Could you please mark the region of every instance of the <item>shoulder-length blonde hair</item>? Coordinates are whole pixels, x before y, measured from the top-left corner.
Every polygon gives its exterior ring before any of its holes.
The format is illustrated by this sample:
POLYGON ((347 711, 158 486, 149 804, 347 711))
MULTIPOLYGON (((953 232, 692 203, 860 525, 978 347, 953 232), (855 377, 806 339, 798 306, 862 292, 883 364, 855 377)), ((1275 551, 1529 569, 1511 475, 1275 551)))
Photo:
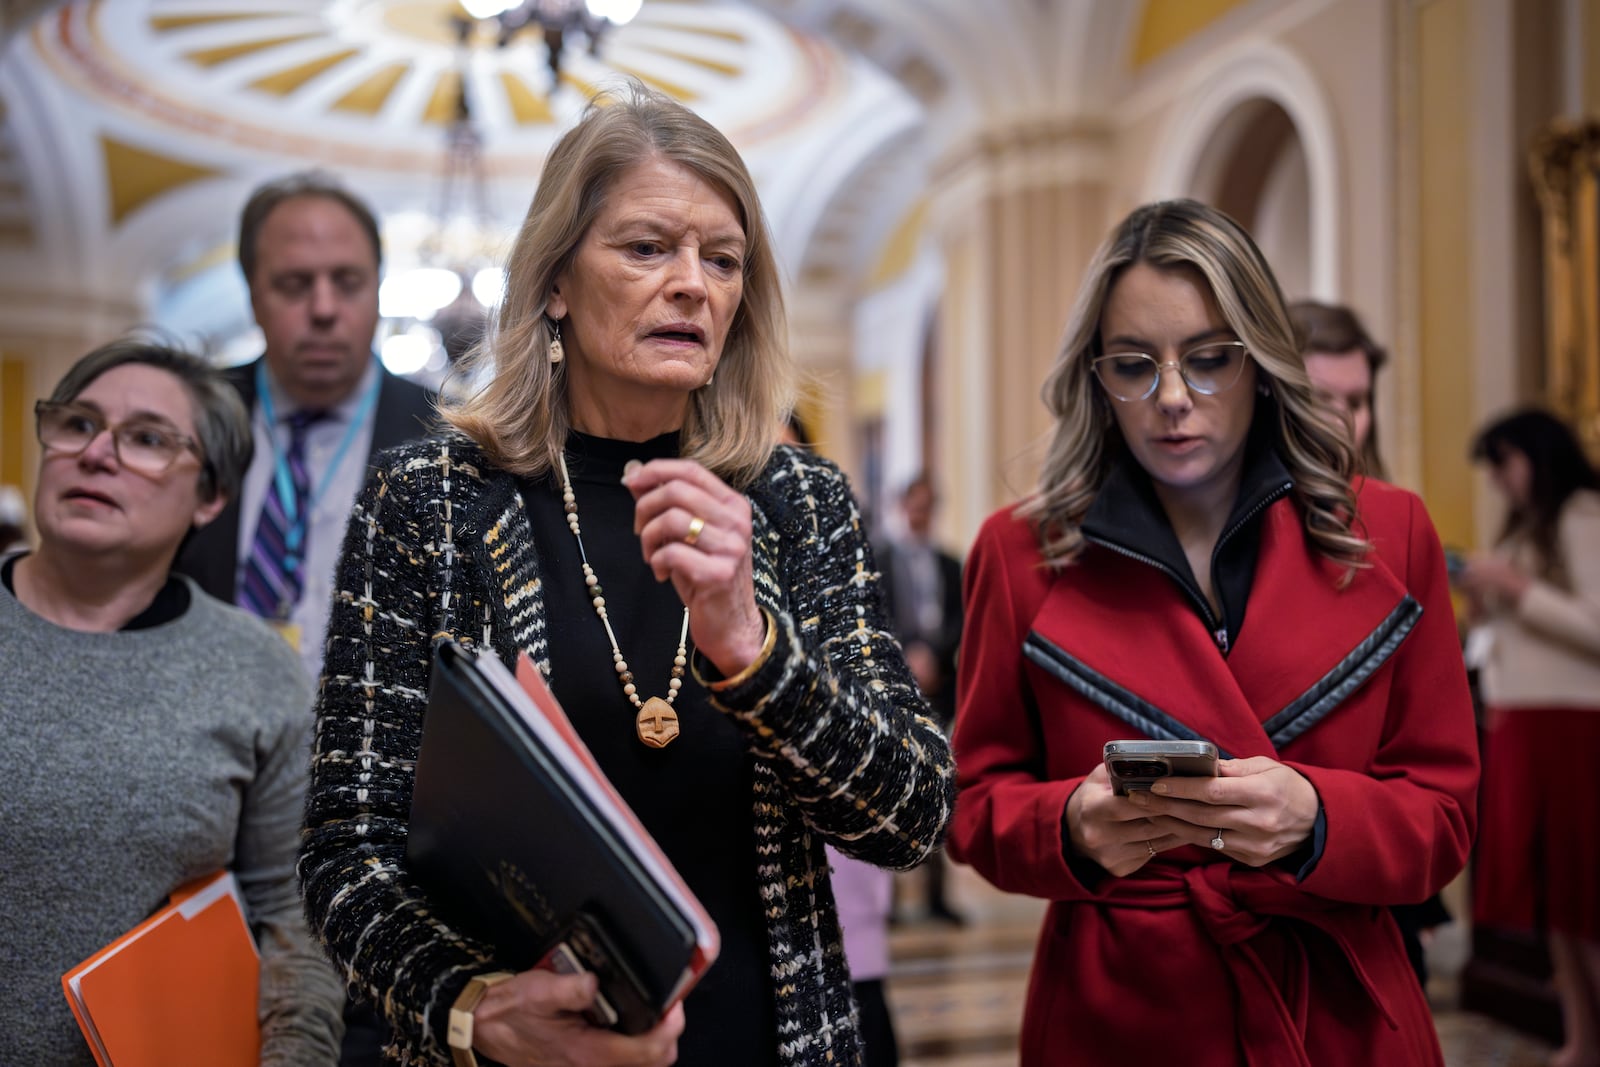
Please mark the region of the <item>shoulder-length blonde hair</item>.
POLYGON ((468 376, 482 368, 488 382, 460 400, 440 402, 444 419, 480 445, 496 464, 518 475, 537 476, 556 466, 570 427, 565 363, 551 364, 548 354, 552 333, 547 308, 555 280, 570 264, 620 175, 653 157, 681 165, 729 195, 736 204, 745 236, 743 294, 711 383, 693 392, 682 434, 682 451, 739 489, 750 485, 763 469, 774 445, 774 429, 792 405, 795 372, 787 347, 786 324, 778 270, 754 183, 736 150, 722 134, 695 113, 632 79, 623 88, 596 96, 575 127, 561 137, 546 160, 537 190, 508 259, 504 298, 483 340, 469 354, 461 368, 468 376))
POLYGON ((1323 556, 1350 566, 1360 566, 1370 544, 1352 529, 1356 513, 1351 481, 1356 457, 1341 427, 1315 399, 1298 350, 1281 291, 1262 254, 1241 226, 1222 212, 1193 200, 1173 200, 1141 206, 1128 216, 1098 249, 1079 292, 1062 348, 1041 393, 1056 422, 1036 493, 1021 510, 1036 526, 1046 562, 1057 565, 1072 561, 1083 549, 1082 521, 1101 487, 1122 441, 1109 402, 1094 377, 1090 361, 1101 353, 1100 321, 1111 288, 1126 268, 1139 262, 1165 269, 1189 267, 1203 275, 1225 320, 1244 343, 1275 403, 1276 423, 1270 438, 1290 472, 1309 541, 1323 556))

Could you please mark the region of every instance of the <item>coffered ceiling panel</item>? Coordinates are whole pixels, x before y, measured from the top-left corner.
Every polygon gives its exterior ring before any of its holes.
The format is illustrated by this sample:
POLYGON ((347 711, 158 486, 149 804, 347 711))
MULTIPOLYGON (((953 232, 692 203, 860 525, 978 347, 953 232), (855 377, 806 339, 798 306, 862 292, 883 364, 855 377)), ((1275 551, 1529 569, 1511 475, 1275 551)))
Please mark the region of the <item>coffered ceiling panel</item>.
POLYGON ((463 14, 452 0, 280 0, 256 5, 210 0, 79 0, 40 20, 30 38, 52 74, 86 98, 176 136, 337 166, 415 170, 437 166, 439 133, 455 119, 463 92, 486 148, 487 170, 525 172, 598 89, 626 74, 693 106, 742 145, 802 122, 838 88, 842 72, 836 51, 747 6, 689 0, 652 0, 633 22, 610 31, 597 54, 568 46, 560 81, 552 84, 543 37, 525 30, 500 48, 487 24, 460 41, 453 21, 463 14))
MULTIPOLYGON (((171 279, 193 276, 201 263, 223 263, 239 207, 255 183, 311 166, 336 172, 388 218, 439 212, 449 143, 465 100, 478 146, 477 217, 483 227, 511 233, 526 206, 546 152, 596 92, 630 75, 694 108, 738 145, 761 189, 781 255, 797 276, 817 224, 861 160, 905 139, 918 114, 917 101, 894 78, 816 32, 741 0, 645 0, 636 19, 610 30, 595 50, 569 40, 559 80, 553 81, 543 34, 525 29, 501 45, 487 25, 459 34, 464 11, 454 0, 70 0, 44 8, 0 47, 0 284, 74 286, 94 292, 167 291, 171 279)), ((904 212, 897 202, 881 212, 890 219, 904 212)))

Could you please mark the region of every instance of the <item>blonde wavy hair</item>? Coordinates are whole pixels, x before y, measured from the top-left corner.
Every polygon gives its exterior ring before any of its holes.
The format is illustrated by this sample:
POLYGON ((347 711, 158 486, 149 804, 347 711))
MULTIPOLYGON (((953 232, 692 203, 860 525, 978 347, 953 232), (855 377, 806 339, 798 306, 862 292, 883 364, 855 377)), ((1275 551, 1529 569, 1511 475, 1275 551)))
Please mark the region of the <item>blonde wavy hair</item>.
POLYGON ((480 445, 498 466, 522 476, 538 476, 556 467, 570 428, 566 363, 552 364, 547 356, 553 333, 546 308, 556 279, 570 264, 620 175, 655 158, 681 165, 727 194, 736 203, 745 238, 743 293, 711 383, 693 392, 681 440, 682 455, 696 460, 738 489, 748 487, 765 467, 774 446, 773 427, 781 423, 794 403, 795 371, 788 349, 780 277, 754 183, 735 148, 721 133, 693 112, 632 78, 621 88, 598 95, 552 150, 508 260, 504 298, 487 332, 458 369, 469 381, 481 370, 487 383, 460 399, 440 401, 443 419, 480 445))
POLYGON ((1036 526, 1045 562, 1059 566, 1074 560, 1084 547, 1081 524, 1123 445, 1109 401, 1092 373, 1091 360, 1101 353, 1100 322, 1111 287, 1127 268, 1140 262, 1164 269, 1191 267, 1204 277, 1225 320, 1246 346, 1260 382, 1268 384, 1277 417, 1270 438, 1290 472, 1308 540, 1318 553, 1349 568, 1361 566, 1371 544, 1355 530, 1356 510, 1351 481, 1357 458, 1343 428, 1314 396, 1280 290, 1267 262, 1243 228, 1226 214, 1196 201, 1184 199, 1148 204, 1133 211, 1098 249, 1079 293, 1060 353, 1041 393, 1056 422, 1036 493, 1023 506, 1020 513, 1036 526))

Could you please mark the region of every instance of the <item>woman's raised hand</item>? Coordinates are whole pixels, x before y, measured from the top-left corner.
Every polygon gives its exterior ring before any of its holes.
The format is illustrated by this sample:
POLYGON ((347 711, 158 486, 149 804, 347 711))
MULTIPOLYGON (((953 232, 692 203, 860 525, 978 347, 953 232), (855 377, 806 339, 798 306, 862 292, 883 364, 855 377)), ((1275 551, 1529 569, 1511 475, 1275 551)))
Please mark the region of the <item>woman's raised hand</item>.
POLYGON ((643 555, 659 580, 670 580, 690 613, 690 629, 696 648, 728 677, 738 673, 757 659, 766 638, 766 622, 754 599, 751 507, 746 498, 695 461, 661 458, 628 470, 623 481, 636 500, 635 530, 640 536, 643 555))
POLYGON ((682 1004, 675 1005, 659 1024, 645 1034, 627 1036, 593 1026, 580 1014, 593 1002, 598 982, 592 974, 564 975, 533 969, 490 987, 474 1013, 474 1046, 479 1052, 508 1067, 667 1067, 677 1060, 677 1040, 685 1025, 682 1004))

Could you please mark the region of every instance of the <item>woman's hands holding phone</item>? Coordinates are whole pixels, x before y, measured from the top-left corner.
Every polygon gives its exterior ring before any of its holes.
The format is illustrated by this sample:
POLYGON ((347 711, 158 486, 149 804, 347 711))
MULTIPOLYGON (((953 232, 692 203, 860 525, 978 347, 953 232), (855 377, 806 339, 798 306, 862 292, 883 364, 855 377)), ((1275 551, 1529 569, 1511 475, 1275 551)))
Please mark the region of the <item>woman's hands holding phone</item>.
POLYGON ((1220 837, 1224 854, 1248 866, 1261 867, 1293 854, 1312 831, 1320 805, 1314 786, 1296 770, 1266 756, 1218 762, 1218 777, 1167 777, 1155 783, 1151 792, 1135 791, 1124 797, 1115 796, 1104 764, 1099 764, 1069 800, 1064 814, 1074 849, 1120 878, 1136 872, 1162 851, 1182 845, 1212 847, 1220 837))
POLYGON ((1133 803, 1131 796, 1120 796, 1115 793, 1105 763, 1100 763, 1068 800, 1064 815, 1073 847, 1080 854, 1094 861, 1113 875, 1124 877, 1141 868, 1163 850, 1184 843, 1180 835, 1192 828, 1178 820, 1165 817, 1154 817, 1133 803))

